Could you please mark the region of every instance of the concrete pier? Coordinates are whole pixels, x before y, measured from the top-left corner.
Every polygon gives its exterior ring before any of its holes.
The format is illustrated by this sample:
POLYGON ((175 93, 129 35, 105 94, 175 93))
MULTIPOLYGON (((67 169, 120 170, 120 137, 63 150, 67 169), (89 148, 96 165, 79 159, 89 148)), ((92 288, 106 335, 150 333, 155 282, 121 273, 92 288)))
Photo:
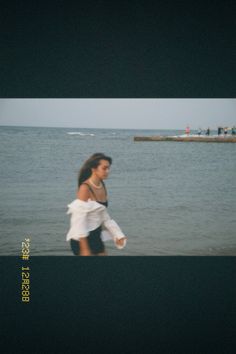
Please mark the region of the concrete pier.
POLYGON ((227 143, 236 143, 236 136, 202 136, 198 137, 194 136, 188 136, 184 137, 178 136, 134 136, 134 141, 165 141, 186 142, 206 142, 227 143))

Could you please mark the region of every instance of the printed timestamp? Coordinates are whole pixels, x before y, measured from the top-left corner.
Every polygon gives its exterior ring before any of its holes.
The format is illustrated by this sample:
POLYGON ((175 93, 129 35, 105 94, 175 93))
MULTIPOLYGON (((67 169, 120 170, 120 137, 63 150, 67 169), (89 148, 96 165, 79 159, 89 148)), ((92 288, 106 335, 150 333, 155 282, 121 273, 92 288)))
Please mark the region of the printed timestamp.
POLYGON ((30 253, 30 238, 25 238, 23 242, 22 243, 22 261, 23 263, 21 267, 21 296, 22 302, 27 303, 31 302, 30 301, 30 268, 28 264, 30 253))

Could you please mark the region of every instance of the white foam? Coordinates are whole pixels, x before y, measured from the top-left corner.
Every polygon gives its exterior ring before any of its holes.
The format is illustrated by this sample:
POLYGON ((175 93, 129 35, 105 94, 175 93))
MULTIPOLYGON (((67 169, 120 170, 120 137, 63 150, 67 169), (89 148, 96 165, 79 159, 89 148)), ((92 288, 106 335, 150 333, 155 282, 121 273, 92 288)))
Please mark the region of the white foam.
POLYGON ((96 135, 92 133, 88 133, 76 132, 67 132, 67 134, 72 135, 88 136, 94 136, 96 135))

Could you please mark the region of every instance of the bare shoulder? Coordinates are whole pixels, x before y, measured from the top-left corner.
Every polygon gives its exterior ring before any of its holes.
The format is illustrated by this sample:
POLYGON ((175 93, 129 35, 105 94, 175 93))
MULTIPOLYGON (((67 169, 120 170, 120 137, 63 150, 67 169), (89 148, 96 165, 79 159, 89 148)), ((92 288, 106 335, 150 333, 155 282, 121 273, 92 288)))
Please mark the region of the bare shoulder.
POLYGON ((77 191, 77 198, 81 200, 86 201, 89 199, 90 195, 89 187, 85 184, 81 184, 78 190, 77 191))

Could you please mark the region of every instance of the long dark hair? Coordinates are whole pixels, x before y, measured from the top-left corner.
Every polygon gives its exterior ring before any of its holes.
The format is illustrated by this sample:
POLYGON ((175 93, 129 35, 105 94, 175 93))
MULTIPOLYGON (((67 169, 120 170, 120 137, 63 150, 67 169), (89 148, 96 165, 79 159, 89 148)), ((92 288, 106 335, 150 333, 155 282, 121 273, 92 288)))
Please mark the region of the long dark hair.
POLYGON ((107 160, 110 164, 111 166, 112 162, 112 158, 102 153, 96 153, 92 155, 84 162, 84 163, 80 169, 79 171, 78 180, 78 187, 86 180, 91 176, 92 172, 92 168, 97 168, 100 162, 100 160, 107 160))

